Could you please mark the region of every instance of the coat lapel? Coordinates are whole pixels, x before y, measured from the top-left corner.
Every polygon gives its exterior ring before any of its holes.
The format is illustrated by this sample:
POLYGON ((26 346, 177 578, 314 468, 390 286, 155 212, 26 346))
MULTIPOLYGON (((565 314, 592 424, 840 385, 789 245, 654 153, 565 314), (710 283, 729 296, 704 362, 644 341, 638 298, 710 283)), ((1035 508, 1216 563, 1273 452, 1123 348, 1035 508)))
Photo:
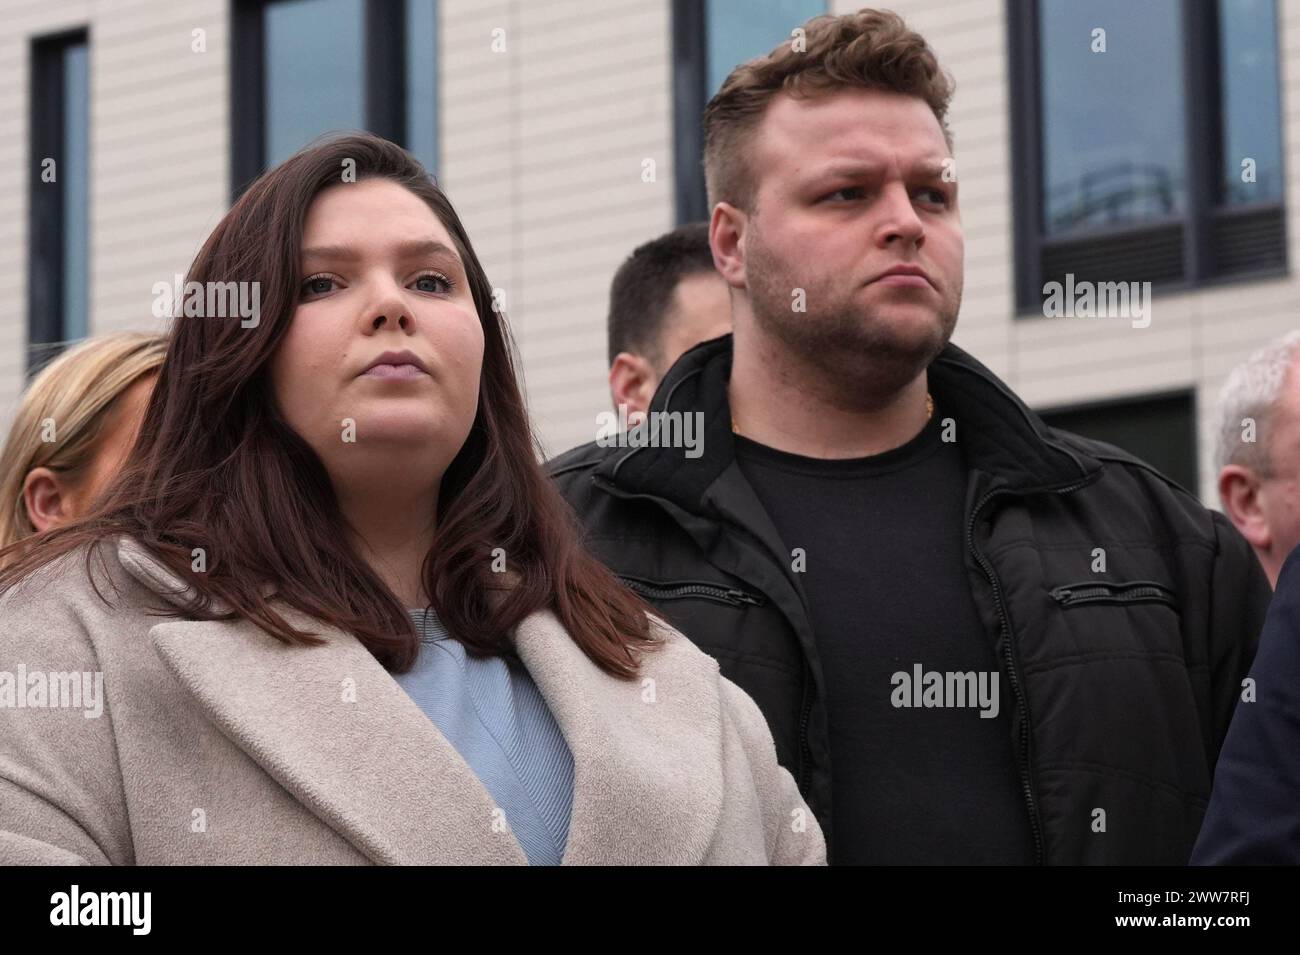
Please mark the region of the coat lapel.
POLYGON ((664 646, 643 656, 641 674, 632 682, 619 680, 597 669, 549 611, 527 617, 514 633, 517 652, 546 700, 573 754, 575 770, 574 804, 563 864, 634 865, 661 864, 694 865, 704 858, 718 824, 723 796, 719 670, 716 662, 673 631, 664 646))
MULTIPOLYGON (((166 665, 220 730, 309 810, 374 862, 393 864, 526 864, 521 846, 495 815, 495 801, 452 745, 356 638, 281 604, 276 609, 296 628, 317 634, 328 642, 316 647, 284 646, 247 621, 170 621, 151 627, 150 638, 166 665)), ((518 652, 550 708, 574 756, 574 800, 563 864, 694 864, 704 857, 717 824, 723 795, 718 670, 715 662, 680 637, 646 656, 637 681, 620 681, 596 669, 550 612, 538 612, 521 621, 514 635, 518 652)), ((150 589, 180 605, 190 592, 190 587, 129 536, 117 545, 121 564, 150 589)))

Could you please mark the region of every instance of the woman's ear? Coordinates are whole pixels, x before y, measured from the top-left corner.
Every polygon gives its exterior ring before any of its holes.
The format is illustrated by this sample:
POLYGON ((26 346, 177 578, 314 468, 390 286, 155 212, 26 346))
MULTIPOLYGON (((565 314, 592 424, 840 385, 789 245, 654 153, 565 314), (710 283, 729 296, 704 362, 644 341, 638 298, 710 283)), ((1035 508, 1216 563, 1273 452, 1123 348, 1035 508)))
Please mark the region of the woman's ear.
POLYGON ((22 495, 29 519, 38 533, 66 522, 69 518, 71 506, 69 491, 65 477, 45 466, 31 469, 24 481, 22 495))

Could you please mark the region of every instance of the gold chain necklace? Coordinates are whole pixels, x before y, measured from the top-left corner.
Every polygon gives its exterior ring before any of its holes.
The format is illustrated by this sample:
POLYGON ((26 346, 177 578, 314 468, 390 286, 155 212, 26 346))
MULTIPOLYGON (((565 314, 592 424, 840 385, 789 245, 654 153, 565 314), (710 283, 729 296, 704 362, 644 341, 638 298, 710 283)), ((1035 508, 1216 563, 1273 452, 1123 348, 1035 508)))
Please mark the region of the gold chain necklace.
MULTIPOLYGON (((931 394, 927 390, 926 400, 927 422, 932 418, 934 409, 934 402, 931 394)), ((731 419, 731 424, 733 433, 740 434, 733 415, 731 419)))

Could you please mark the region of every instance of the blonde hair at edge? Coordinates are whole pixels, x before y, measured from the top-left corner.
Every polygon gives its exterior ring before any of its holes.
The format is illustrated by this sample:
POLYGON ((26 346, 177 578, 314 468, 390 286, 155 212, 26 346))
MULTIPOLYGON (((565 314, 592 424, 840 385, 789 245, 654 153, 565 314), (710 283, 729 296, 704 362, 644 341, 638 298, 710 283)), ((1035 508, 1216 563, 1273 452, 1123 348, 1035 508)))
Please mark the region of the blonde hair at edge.
POLYGON ((25 478, 34 468, 45 467, 73 477, 92 462, 105 423, 117 398, 142 377, 158 370, 166 353, 166 338, 152 333, 124 332, 95 337, 80 343, 55 359, 35 377, 22 398, 0 458, 0 547, 6 547, 35 533, 23 496, 25 478), (54 440, 47 440, 47 422, 54 422, 54 440))

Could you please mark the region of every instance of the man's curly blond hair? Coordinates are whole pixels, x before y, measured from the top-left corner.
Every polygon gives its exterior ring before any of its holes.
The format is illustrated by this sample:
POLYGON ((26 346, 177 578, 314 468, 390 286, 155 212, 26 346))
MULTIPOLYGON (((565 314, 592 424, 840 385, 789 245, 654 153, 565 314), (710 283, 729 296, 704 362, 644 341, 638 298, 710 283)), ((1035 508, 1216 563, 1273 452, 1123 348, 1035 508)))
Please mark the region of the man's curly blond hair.
POLYGON ((950 75, 940 69, 937 58, 923 37, 909 29, 901 17, 890 11, 864 9, 850 15, 817 15, 803 24, 802 45, 793 38, 783 42, 766 55, 736 66, 704 111, 704 165, 709 208, 722 200, 740 209, 751 212, 758 182, 747 161, 754 135, 772 98, 783 92, 799 98, 813 97, 845 88, 877 89, 917 96, 926 102, 938 121, 948 147, 952 150, 952 136, 945 119, 955 86, 950 75))

